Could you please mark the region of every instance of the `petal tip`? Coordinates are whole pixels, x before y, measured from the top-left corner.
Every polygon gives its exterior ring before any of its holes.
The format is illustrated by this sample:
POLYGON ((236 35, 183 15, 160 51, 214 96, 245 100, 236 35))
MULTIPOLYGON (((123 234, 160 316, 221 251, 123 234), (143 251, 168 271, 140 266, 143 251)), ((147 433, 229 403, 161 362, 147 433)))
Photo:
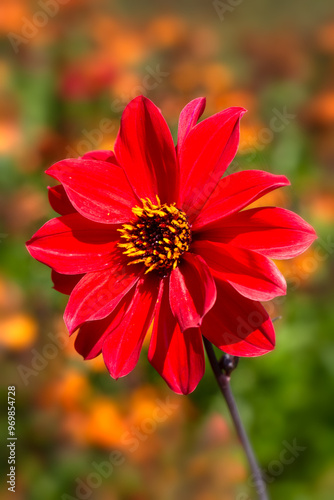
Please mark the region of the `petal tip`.
POLYGON ((235 114, 239 116, 238 117, 240 120, 244 114, 248 112, 248 110, 246 108, 238 106, 234 106, 228 109, 235 110, 235 114))
POLYGON ((55 164, 51 166, 44 171, 46 175, 47 175, 57 180, 58 180, 56 172, 57 171, 57 167, 55 167, 55 164))

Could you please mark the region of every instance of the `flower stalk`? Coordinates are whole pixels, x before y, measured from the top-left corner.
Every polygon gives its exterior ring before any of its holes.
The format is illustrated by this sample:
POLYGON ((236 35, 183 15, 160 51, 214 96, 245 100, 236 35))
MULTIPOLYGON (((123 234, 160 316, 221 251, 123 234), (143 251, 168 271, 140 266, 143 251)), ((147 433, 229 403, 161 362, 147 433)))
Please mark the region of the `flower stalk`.
POLYGON ((222 357, 220 361, 217 360, 213 347, 210 341, 203 337, 205 347, 208 357, 210 363, 216 379, 227 405, 234 425, 238 436, 243 447, 247 458, 252 475, 259 500, 269 500, 267 493, 266 486, 261 474, 261 472, 245 429, 242 423, 240 416, 230 385, 230 377, 232 372, 236 367, 238 363, 238 359, 237 357, 226 354, 222 357))

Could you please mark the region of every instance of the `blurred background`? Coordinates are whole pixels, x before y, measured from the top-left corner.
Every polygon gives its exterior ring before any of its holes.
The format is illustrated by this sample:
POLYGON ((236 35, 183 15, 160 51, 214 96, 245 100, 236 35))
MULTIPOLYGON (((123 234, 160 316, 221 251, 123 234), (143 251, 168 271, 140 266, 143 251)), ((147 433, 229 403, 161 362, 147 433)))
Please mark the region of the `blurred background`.
MULTIPOLYGON (((262 198, 261 203, 294 209, 316 228, 319 238, 303 256, 279 264, 289 283, 288 296, 266 305, 272 318, 282 316, 276 323, 277 349, 266 357, 242 360, 232 378, 232 387, 263 470, 272 500, 331 500, 334 493, 334 341, 333 284, 334 268, 334 11, 332 1, 223 0, 219 1, 87 0, 1 0, 0 7, 0 344, 2 393, 1 436, 6 437, 7 386, 17 386, 17 500, 93 499, 98 500, 248 500, 257 498, 242 450, 236 438, 226 408, 209 368, 195 392, 188 397, 174 396, 147 362, 145 348, 138 366, 131 375, 116 382, 110 378, 100 358, 86 363, 76 354, 61 319, 67 298, 52 289, 49 269, 30 258, 23 243, 47 220, 55 215, 48 205, 46 167, 65 157, 77 157, 92 149, 112 149, 123 108, 135 96, 143 93, 161 108, 176 138, 178 114, 187 101, 199 96, 207 96, 206 117, 234 104, 249 109, 242 121, 240 151, 229 172, 241 169, 261 169, 288 176, 293 185, 262 198)), ((2 479, 8 473, 7 448, 2 446, 2 479)), ((2 480, 1 499, 13 498, 2 480)))

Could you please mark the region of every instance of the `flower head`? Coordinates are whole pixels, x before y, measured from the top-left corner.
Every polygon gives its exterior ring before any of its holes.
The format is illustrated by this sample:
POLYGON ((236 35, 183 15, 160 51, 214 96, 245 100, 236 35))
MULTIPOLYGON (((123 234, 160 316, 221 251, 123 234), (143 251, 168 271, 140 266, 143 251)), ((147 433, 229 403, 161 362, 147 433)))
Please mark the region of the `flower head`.
POLYGON ((32 257, 51 267, 55 289, 69 295, 64 319, 70 334, 78 329, 75 346, 86 360, 102 354, 110 374, 116 379, 129 373, 136 365, 146 333, 153 321, 148 357, 151 363, 175 392, 185 394, 194 390, 203 375, 205 367, 202 334, 224 352, 240 356, 255 356, 265 354, 274 348, 275 338, 272 322, 260 302, 287 293, 285 280, 271 259, 291 258, 303 252, 316 237, 313 228, 297 215, 287 210, 274 207, 243 209, 268 192, 289 184, 286 177, 255 170, 233 173, 223 177, 237 150, 239 139, 239 121, 246 110, 238 107, 229 108, 196 124, 205 107, 205 98, 192 100, 182 111, 179 120, 178 143, 175 149, 170 131, 159 109, 146 97, 137 97, 124 110, 114 151, 93 151, 80 158, 60 161, 46 171, 62 184, 49 189, 49 201, 60 216, 47 222, 26 245, 32 257))

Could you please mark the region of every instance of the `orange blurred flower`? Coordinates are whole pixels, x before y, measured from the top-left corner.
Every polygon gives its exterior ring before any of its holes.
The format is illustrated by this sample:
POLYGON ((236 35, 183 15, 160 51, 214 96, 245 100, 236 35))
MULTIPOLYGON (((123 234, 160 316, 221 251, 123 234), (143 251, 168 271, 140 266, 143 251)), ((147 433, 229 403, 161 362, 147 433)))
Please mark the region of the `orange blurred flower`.
POLYGON ((334 53, 334 22, 330 22, 330 23, 323 25, 319 30, 316 35, 316 44, 319 49, 324 52, 333 53, 334 53))
POLYGON ((200 60, 207 61, 213 58, 218 53, 221 48, 221 41, 218 32, 212 29, 211 25, 205 25, 204 26, 202 22, 194 28, 194 27, 190 25, 189 28, 191 31, 188 40, 189 45, 193 56, 200 60))
POLYGON ((143 86, 143 81, 138 72, 131 70, 124 70, 118 75, 110 89, 113 96, 120 97, 123 101, 124 106, 133 98, 139 95, 144 94, 146 90, 143 86))
MULTIPOLYGON (((220 63, 216 62, 205 64, 201 69, 201 80, 203 85, 206 90, 205 95, 211 94, 216 95, 221 95, 222 92, 226 92, 233 84, 234 78, 231 69, 220 63)), ((242 102, 237 105, 243 106, 242 102)))
POLYGON ((260 151, 264 148, 264 144, 261 141, 261 130, 265 127, 257 121, 252 123, 245 121, 240 128, 240 136, 239 153, 243 154, 252 153, 256 151, 260 151))
POLYGON ((7 314, 14 314, 18 312, 22 308, 24 300, 23 291, 18 284, 12 281, 9 281, 0 275, 0 313, 3 317, 7 314))
POLYGON ((33 187, 27 185, 18 190, 9 200, 6 206, 5 213, 5 217, 8 230, 12 233, 16 233, 21 231, 32 223, 47 215, 49 211, 47 200, 44 195, 33 187))
POLYGON ((187 60, 183 62, 173 66, 171 74, 169 78, 169 82, 178 90, 182 92, 190 92, 194 90, 200 83, 201 79, 201 75, 199 71, 198 66, 195 61, 187 60))
POLYGON ((131 411, 129 411, 129 420, 132 424, 136 425, 140 424, 146 418, 152 418, 154 411, 157 406, 156 400, 158 397, 158 393, 154 387, 148 386, 143 386, 134 391, 130 399, 130 405, 131 411))
POLYGON ((244 90, 235 90, 226 93, 216 98, 215 103, 216 106, 219 110, 227 108, 231 106, 241 106, 247 109, 247 113, 245 116, 246 121, 257 109, 257 101, 256 96, 252 93, 248 91, 244 90))
POLYGON ((14 153, 22 139, 20 130, 16 121, 10 120, 0 120, 0 154, 14 153))
POLYGON ((153 19, 146 28, 146 34, 149 44, 155 47, 167 48, 183 42, 187 36, 187 28, 184 20, 179 17, 172 15, 164 15, 153 19))
POLYGON ((247 209, 259 207, 272 206, 279 206, 284 208, 288 208, 290 204, 290 198, 288 190, 286 188, 278 190, 265 194, 262 198, 255 201, 248 206, 247 209))
POLYGON ((29 15, 29 3, 25 0, 1 0, 0 32, 6 35, 11 31, 19 34, 22 27, 23 22, 22 17, 29 15))
POLYGON ((5 348, 16 351, 27 349, 35 342, 37 335, 38 327, 36 321, 29 315, 22 313, 16 313, 4 318, 0 322, 0 345, 5 348))
POLYGON ((93 444, 108 448, 121 445, 121 437, 127 429, 127 427, 116 403, 109 398, 103 397, 101 396, 94 399, 92 402, 82 430, 82 438, 93 444))
POLYGON ((309 209, 315 218, 320 220, 325 223, 334 223, 334 202, 333 193, 328 191, 323 191, 316 194, 309 199, 307 201, 309 209))
POLYGON ((304 114, 307 123, 314 125, 332 125, 334 122, 334 91, 324 91, 316 96, 311 102, 304 114))
POLYGON ((90 394, 90 386, 86 376, 77 370, 69 368, 65 370, 60 377, 48 383, 44 390, 40 392, 39 399, 42 406, 51 407, 55 405, 62 408, 67 412, 72 412, 81 411, 90 394))
POLYGON ((312 247, 307 250, 301 255, 290 260, 275 261, 275 263, 287 280, 288 282, 290 281, 293 287, 297 288, 307 283, 311 275, 319 271, 324 265, 326 258, 324 257, 322 251, 320 258, 317 247, 312 247))
POLYGON ((122 66, 137 64, 143 60, 147 51, 143 38, 139 34, 132 30, 125 28, 122 32, 118 34, 118 36, 113 38, 109 38, 105 44, 107 46, 109 55, 112 55, 117 62, 122 66))

